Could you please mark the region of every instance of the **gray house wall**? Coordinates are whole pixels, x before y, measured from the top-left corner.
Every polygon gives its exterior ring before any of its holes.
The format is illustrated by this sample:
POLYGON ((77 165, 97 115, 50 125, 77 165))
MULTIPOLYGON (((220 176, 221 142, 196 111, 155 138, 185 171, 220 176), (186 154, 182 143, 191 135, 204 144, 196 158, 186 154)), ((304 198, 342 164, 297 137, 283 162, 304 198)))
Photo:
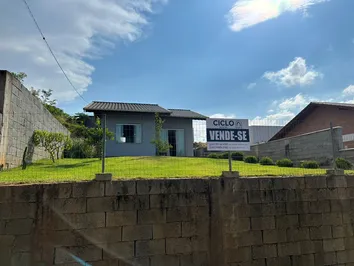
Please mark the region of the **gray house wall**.
MULTIPOLYGON (((107 141, 106 148, 106 156, 110 157, 117 156, 154 156, 156 152, 155 145, 151 143, 155 136, 155 118, 153 113, 149 114, 145 113, 111 113, 107 113, 107 128, 116 135, 116 124, 140 124, 142 128, 142 143, 118 143, 116 139, 107 141)), ((183 129, 185 136, 185 148, 186 156, 193 156, 193 136, 192 119, 168 117, 162 117, 166 121, 163 125, 163 129, 183 129)))
POLYGON ((30 162, 49 157, 48 153, 42 148, 34 147, 32 143, 32 137, 35 130, 44 130, 52 132, 61 132, 68 135, 69 131, 45 108, 39 99, 35 97, 15 78, 8 71, 0 71, 0 135, 0 164, 7 168, 11 168, 16 167, 22 164, 22 159, 26 146, 28 149, 26 160, 30 162))
POLYGON ((154 114, 124 113, 107 113, 107 128, 116 135, 116 124, 141 124, 142 130, 142 143, 118 143, 116 139, 112 140, 108 140, 106 146, 106 156, 110 157, 117 156, 151 156, 155 155, 155 145, 150 142, 154 138, 155 132, 155 127, 154 114))
POLYGON ((166 129, 182 129, 184 130, 185 142, 185 156, 189 157, 193 156, 193 147, 194 135, 193 130, 192 119, 183 118, 169 117, 164 117, 165 123, 164 121, 163 128, 166 129))

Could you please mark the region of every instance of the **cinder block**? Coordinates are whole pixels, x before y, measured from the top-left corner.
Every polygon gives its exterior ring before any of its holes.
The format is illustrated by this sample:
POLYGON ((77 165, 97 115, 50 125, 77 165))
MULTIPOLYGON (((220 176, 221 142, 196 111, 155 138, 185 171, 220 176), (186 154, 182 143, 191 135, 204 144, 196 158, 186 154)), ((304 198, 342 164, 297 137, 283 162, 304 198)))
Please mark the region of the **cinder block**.
POLYGON ((306 228, 291 228, 287 229, 287 238, 289 242, 305 240, 309 240, 310 238, 309 228, 305 227, 306 228))
POLYGON ((191 254, 185 255, 181 255, 180 258, 180 266, 203 266, 210 265, 209 256, 210 255, 206 252, 194 252, 191 254))
POLYGON ((141 257, 148 256, 165 254, 165 239, 159 239, 157 240, 150 240, 140 241, 136 241, 136 247, 135 252, 137 257, 141 257))
MULTIPOLYGON (((18 235, 15 237, 13 242, 11 242, 11 245, 13 245, 13 251, 16 252, 23 252, 30 251, 31 249, 32 244, 31 241, 31 235, 18 235)), ((2 242, 1 237, 0 235, 0 243, 2 242)), ((13 237, 13 236, 5 236, 8 237, 13 237)))
POLYGON ((150 266, 161 266, 165 265, 172 266, 179 266, 180 264, 179 256, 173 255, 159 255, 155 256, 152 256, 150 259, 151 263, 150 266))
POLYGON ((21 186, 15 186, 11 187, 11 201, 14 202, 36 202, 37 200, 37 198, 38 192, 42 191, 42 185, 23 185, 21 186))
POLYGON ((119 210, 118 202, 115 197, 98 197, 96 198, 87 198, 87 212, 110 212, 119 210))
POLYGON ((283 229, 295 227, 298 227, 299 225, 299 220, 298 215, 285 215, 281 216, 277 216, 276 219, 276 228, 283 229))
MULTIPOLYGON (((77 246, 84 246, 88 245, 92 243, 87 240, 84 235, 81 234, 77 231, 71 230, 73 229, 69 229, 67 230, 53 231, 49 231, 47 236, 50 240, 53 247, 77 246)), ((90 230, 88 229, 82 229, 85 230, 90 230)))
MULTIPOLYGON (((301 190, 300 194, 301 200, 306 201, 317 201, 318 199, 318 189, 305 189, 301 190)), ((322 198, 325 199, 325 198, 326 197, 322 198)))
POLYGON ((193 252, 197 252, 208 251, 209 249, 210 241, 210 237, 208 236, 195 236, 191 237, 192 248, 193 252))
POLYGON ((85 213, 86 211, 86 199, 84 198, 69 198, 67 199, 56 199, 52 202, 48 202, 49 207, 55 211, 55 212, 63 214, 64 213, 85 213))
POLYGON ((294 256, 292 258, 292 265, 295 266, 305 266, 303 265, 310 266, 315 266, 315 262, 314 255, 312 254, 306 254, 308 255, 294 256))
POLYGON ((209 220, 209 208, 207 207, 180 207, 176 208, 168 208, 166 214, 166 218, 167 222, 198 221, 204 221, 209 220))
POLYGON ((190 238, 167 238, 166 241, 166 254, 188 254, 192 252, 192 242, 190 238))
POLYGON ((34 219, 30 219, 27 218, 23 219, 18 219, 8 220, 6 224, 5 231, 6 234, 13 235, 19 235, 30 234, 34 227, 34 219))
POLYGON ((110 227, 108 228, 83 229, 76 231, 83 236, 93 244, 108 243, 114 243, 122 241, 122 227, 110 227))
POLYGON ((233 188, 231 192, 239 191, 258 190, 260 189, 260 180, 257 178, 243 178, 245 177, 237 179, 233 179, 230 181, 233 185, 233 188))
MULTIPOLYGON (((248 203, 252 204, 263 203, 268 203, 273 202, 273 199, 274 195, 272 190, 264 190, 262 191, 247 191, 248 197, 248 203)), ((242 202, 244 201, 240 201, 238 202, 242 202)))
POLYGON ((73 190, 72 194, 74 198, 79 197, 89 198, 90 197, 103 197, 104 195, 104 186, 105 186, 104 182, 82 182, 80 183, 73 183, 73 190))
POLYGON ((149 196, 147 195, 135 195, 131 196, 118 196, 116 197, 118 204, 118 209, 121 210, 140 210, 149 209, 149 196))
POLYGON ((345 250, 345 246, 344 239, 342 238, 339 238, 335 239, 329 239, 323 240, 323 249, 325 252, 329 252, 345 250))
POLYGON ((150 208, 172 208, 182 206, 207 206, 208 204, 208 198, 207 194, 197 193, 195 194, 166 194, 154 195, 150 195, 150 208))
POLYGON ((109 227, 113 227, 127 225, 133 225, 137 224, 137 211, 118 211, 116 212, 106 213, 106 226, 109 227))
POLYGON ((322 216, 323 221, 323 225, 342 225, 343 223, 342 217, 342 213, 338 212, 336 213, 323 213, 322 216))
POLYGON ((348 176, 344 176, 346 177, 347 185, 348 189, 350 187, 354 187, 354 176, 350 175, 346 175, 348 176))
MULTIPOLYGON (((176 237, 180 237, 182 234, 181 227, 181 223, 179 222, 171 222, 173 223, 158 224, 154 224, 153 227, 153 238, 156 239, 165 238, 176 237)), ((188 234, 191 231, 187 231, 188 234)), ((203 225, 200 226, 203 227, 203 225)), ((189 229, 188 226, 187 229, 189 229)))
POLYGON ((0 235, 0 248, 3 249, 9 249, 9 248, 11 249, 15 241, 15 236, 9 235, 0 235))
MULTIPOLYGON (((150 257, 142 257, 140 258, 132 258, 124 260, 125 261, 120 260, 119 262, 119 266, 132 266, 134 265, 139 266, 150 265, 149 258, 150 257)), ((95 266, 94 264, 93 266, 95 266)), ((111 266, 110 264, 109 266, 111 266)))
POLYGON ((62 183, 60 184, 47 184, 42 187, 44 188, 43 195, 43 201, 50 201, 54 199, 61 198, 70 198, 72 194, 72 184, 70 183, 62 183))
POLYGON ((309 177, 305 177, 305 184, 306 188, 326 188, 327 186, 327 181, 326 177, 313 177, 307 176, 309 177))
POLYGON ((336 252, 322 253, 323 252, 316 254, 315 255, 315 265, 337 265, 337 259, 336 252))
POLYGON ((286 257, 283 257, 269 258, 266 259, 266 265, 275 266, 292 266, 290 258, 290 256, 286 257))
POLYGON ((225 243, 225 248, 233 248, 236 246, 244 247, 245 246, 261 245, 262 243, 262 231, 249 231, 247 232, 243 232, 236 234, 225 234, 225 238, 224 239, 225 243))
POLYGON ((290 202, 286 203, 286 206, 287 214, 302 214, 309 213, 309 202, 299 201, 301 202, 290 202))
POLYGON ((22 252, 20 253, 16 253, 12 255, 11 260, 11 265, 17 266, 24 265, 30 265, 31 263, 31 254, 28 252, 22 252))
POLYGON ((307 241, 296 242, 299 243, 301 251, 301 254, 310 254, 314 253, 323 252, 323 244, 321 240, 309 240, 311 241, 305 240, 307 241))
POLYGON ((204 223, 188 222, 182 222, 182 237, 203 236, 207 235, 209 234, 209 230, 210 224, 209 226, 209 221, 208 221, 204 223))
POLYGON ((132 225, 130 226, 123 226, 122 240, 124 241, 139 240, 152 239, 152 225, 132 225))
POLYGON ((333 237, 335 238, 339 238, 352 237, 354 235, 353 233, 353 229, 351 225, 343 225, 339 226, 332 226, 333 237))
POLYGON ((138 210, 138 223, 141 224, 158 224, 165 223, 166 221, 166 212, 163 208, 162 210, 158 209, 151 209, 149 210, 138 210))
POLYGON ((304 215, 300 215, 300 225, 303 226, 321 226, 323 224, 322 215, 323 214, 302 214, 304 215))
POLYGON ((347 181, 347 177, 345 176, 328 176, 327 179, 327 184, 328 188, 344 188, 348 187, 347 181))
POLYGON ((186 191, 185 189, 190 185, 192 185, 191 179, 181 180, 183 179, 173 179, 165 180, 161 179, 163 180, 141 180, 137 181, 137 193, 141 195, 158 194, 166 194, 181 193, 185 193, 186 191))
POLYGON ((72 255, 76 256, 85 261, 97 261, 102 260, 102 249, 95 246, 88 246, 84 247, 78 247, 56 248, 55 251, 55 264, 67 263, 71 262, 75 262, 75 258, 72 255))
POLYGON ((328 239, 332 238, 332 233, 331 226, 320 226, 316 227, 310 227, 310 239, 315 240, 328 239))
POLYGON ((249 218, 235 218, 233 219, 225 219, 223 222, 224 231, 227 233, 237 233, 241 232, 248 231, 251 229, 251 219, 249 218))
POLYGON ((255 191, 247 191, 249 192, 243 191, 236 191, 232 192, 224 192, 222 198, 221 196, 219 202, 223 204, 223 205, 227 205, 237 203, 237 204, 242 203, 247 203, 247 193, 250 192, 250 193, 255 191))
POLYGON ((258 260, 253 260, 248 262, 236 263, 237 264, 233 263, 232 263, 229 265, 234 266, 266 266, 266 259, 256 259, 258 260))
POLYGON ((325 200, 323 201, 319 201, 309 202, 309 213, 327 213, 331 211, 330 206, 330 202, 329 200, 325 200))
POLYGON ((241 248, 227 249, 224 250, 225 254, 225 258, 226 262, 230 263, 231 262, 244 262, 252 260, 252 252, 251 247, 239 247, 241 248))
POLYGON ((350 263, 354 262, 354 250, 347 250, 343 251, 338 251, 337 254, 337 262, 340 263, 350 263))
POLYGON ((277 245, 274 244, 270 245, 252 246, 252 255, 253 259, 269 258, 276 257, 277 257, 277 245))
POLYGON ((36 203, 1 203, 0 206, 0 215, 1 219, 8 219, 27 218, 34 218, 36 213, 37 205, 36 203))
POLYGON ((131 195, 135 195, 136 193, 136 181, 113 181, 111 182, 106 182, 105 185, 105 196, 112 196, 131 195))
POLYGON ((284 257, 292 255, 299 255, 301 254, 301 250, 300 243, 298 242, 292 242, 290 243, 280 243, 276 246, 278 246, 278 256, 280 257, 284 257))
POLYGON ((267 217, 259 217, 251 218, 251 226, 252 230, 264 230, 275 229, 275 220, 273 216, 269 216, 267 217))
POLYGON ((287 242, 287 238, 286 231, 285 229, 277 229, 275 230, 267 230, 263 231, 263 242, 268 244, 275 243, 280 243, 287 242))
POLYGON ((105 213, 103 212, 101 213, 94 213, 72 214, 63 214, 62 219, 58 218, 52 222, 52 228, 55 230, 74 229, 95 228, 105 227, 105 213))
POLYGON ((351 207, 350 200, 348 199, 344 199, 342 200, 330 200, 331 211, 334 212, 346 212, 350 211, 351 207))
POLYGON ((104 260, 111 259, 119 259, 123 262, 127 262, 134 257, 134 243, 135 242, 131 241, 129 242, 125 242, 109 243, 103 246, 103 258, 104 260))

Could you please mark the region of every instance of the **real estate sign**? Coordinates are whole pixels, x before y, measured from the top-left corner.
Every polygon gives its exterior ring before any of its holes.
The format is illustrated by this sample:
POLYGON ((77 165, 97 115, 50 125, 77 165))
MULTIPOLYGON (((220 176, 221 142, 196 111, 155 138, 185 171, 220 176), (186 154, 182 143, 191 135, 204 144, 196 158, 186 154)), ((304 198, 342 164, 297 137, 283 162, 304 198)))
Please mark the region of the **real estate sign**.
POLYGON ((232 119, 214 118, 210 118, 206 120, 207 142, 207 149, 210 151, 250 151, 250 141, 248 119, 232 119))

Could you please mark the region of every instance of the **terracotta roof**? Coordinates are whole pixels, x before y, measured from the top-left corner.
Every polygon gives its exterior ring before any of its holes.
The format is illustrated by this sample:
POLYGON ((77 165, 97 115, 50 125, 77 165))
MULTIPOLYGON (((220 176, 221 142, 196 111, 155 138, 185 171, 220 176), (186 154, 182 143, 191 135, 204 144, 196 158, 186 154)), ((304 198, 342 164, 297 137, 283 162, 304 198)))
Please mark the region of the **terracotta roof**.
POLYGON ((84 110, 88 112, 101 111, 108 111, 129 112, 133 112, 154 113, 165 113, 167 114, 172 113, 168 110, 163 108, 156 104, 150 104, 134 103, 112 102, 99 102, 95 101, 84 107, 84 110))
POLYGON ((299 122, 300 121, 305 119, 309 113, 310 113, 316 108, 322 106, 332 106, 342 108, 354 108, 354 104, 346 103, 325 102, 311 102, 299 113, 290 121, 277 133, 272 137, 269 141, 280 139, 282 138, 296 126, 299 122))

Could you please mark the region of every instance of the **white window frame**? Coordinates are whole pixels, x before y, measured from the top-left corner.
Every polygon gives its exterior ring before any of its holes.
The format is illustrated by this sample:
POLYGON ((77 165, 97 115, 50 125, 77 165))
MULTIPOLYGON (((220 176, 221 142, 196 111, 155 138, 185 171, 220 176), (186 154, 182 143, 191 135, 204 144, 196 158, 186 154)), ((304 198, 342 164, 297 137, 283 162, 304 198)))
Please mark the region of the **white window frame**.
POLYGON ((116 127, 115 138, 116 143, 121 144, 142 144, 143 142, 142 135, 143 137, 142 128, 142 124, 136 123, 119 123, 115 125, 117 126, 116 127), (136 131, 134 137, 134 142, 132 143, 122 142, 118 140, 117 135, 117 127, 120 126, 134 126, 136 128, 138 126, 140 126, 140 142, 135 142, 136 138, 136 131))

